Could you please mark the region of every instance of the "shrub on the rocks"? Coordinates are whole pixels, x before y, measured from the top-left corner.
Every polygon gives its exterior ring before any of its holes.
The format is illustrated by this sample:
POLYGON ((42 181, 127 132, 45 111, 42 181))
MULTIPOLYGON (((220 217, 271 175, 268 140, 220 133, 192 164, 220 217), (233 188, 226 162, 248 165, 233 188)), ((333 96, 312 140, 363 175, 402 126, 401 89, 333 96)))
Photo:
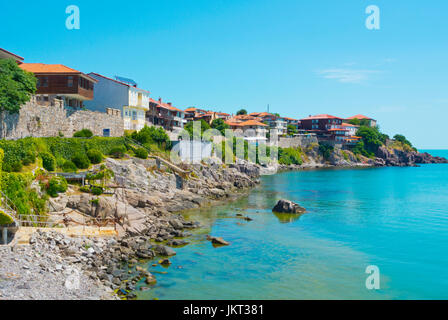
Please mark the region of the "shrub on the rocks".
POLYGON ((90 165, 90 161, 86 154, 82 153, 76 153, 72 159, 72 161, 76 166, 77 168, 82 169, 88 169, 90 165))
POLYGON ((87 156, 93 165, 94 164, 98 164, 102 162, 103 158, 103 154, 99 151, 95 149, 91 149, 87 151, 87 156))
POLYGON ((0 210, 0 225, 8 225, 12 223, 13 223, 13 219, 7 214, 4 211, 0 210))
POLYGON ((125 154, 127 150, 125 146, 118 146, 120 147, 115 147, 111 149, 110 154, 112 157, 116 158, 120 158, 124 157, 124 153, 125 154))
POLYGON ((14 172, 19 172, 21 171, 23 166, 22 163, 23 162, 18 161, 14 161, 11 166, 11 170, 14 172))
POLYGON ((91 193, 94 195, 98 196, 102 194, 103 194, 103 188, 98 186, 93 186, 91 189, 91 193))
POLYGON ((34 152, 30 151, 29 150, 26 154, 25 158, 22 159, 22 164, 26 166, 27 166, 34 163, 36 160, 36 156, 34 152))
POLYGON ((86 193, 90 193, 90 188, 87 186, 83 186, 79 188, 80 191, 86 193))
POLYGON ((62 193, 66 191, 67 191, 68 186, 67 182, 65 178, 60 176, 55 176, 50 179, 48 183, 47 189, 47 193, 52 197, 57 197, 58 193, 62 193))
POLYGON ((135 152, 135 156, 142 159, 146 159, 148 158, 148 154, 147 150, 146 150, 143 148, 138 148, 135 152))
POLYGON ((56 166, 56 162, 55 157, 51 154, 47 152, 43 152, 39 154, 42 159, 43 163, 43 167, 48 171, 54 171, 56 166))
POLYGON ((93 135, 92 131, 88 129, 82 129, 74 134, 73 137, 80 138, 91 138, 93 135))
POLYGON ((68 160, 67 161, 66 160, 62 166, 62 170, 65 172, 69 172, 67 173, 73 172, 77 172, 77 167, 72 161, 68 160))

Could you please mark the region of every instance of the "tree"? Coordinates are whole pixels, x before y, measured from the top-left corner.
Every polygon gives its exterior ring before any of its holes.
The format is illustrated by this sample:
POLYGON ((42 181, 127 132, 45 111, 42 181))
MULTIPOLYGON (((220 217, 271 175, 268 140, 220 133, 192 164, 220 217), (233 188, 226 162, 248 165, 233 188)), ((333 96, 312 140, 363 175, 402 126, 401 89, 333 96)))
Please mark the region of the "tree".
POLYGON ((287 128, 287 134, 291 136, 295 134, 297 134, 297 127, 293 125, 288 125, 287 128))
POLYGON ((36 91, 37 80, 33 73, 22 70, 13 59, 0 59, 0 111, 8 111, 11 113, 18 113, 22 105, 29 101, 31 97, 36 91))
POLYGON ((219 130, 222 134, 223 135, 225 135, 225 131, 226 129, 230 129, 230 126, 227 124, 226 124, 224 120, 220 118, 218 118, 213 121, 211 125, 211 128, 219 130))
POLYGON ((194 124, 195 121, 188 122, 184 127, 184 128, 189 134, 191 139, 192 138, 194 140, 201 140, 202 137, 204 132, 209 129, 211 129, 210 125, 205 121, 201 119, 200 121, 201 125, 201 132, 193 132, 194 124))
MULTIPOLYGON (((379 132, 378 128, 374 128, 366 126, 361 126, 357 131, 356 135, 361 137, 362 139, 364 150, 370 155, 368 156, 373 156, 377 151, 379 147, 383 144, 381 140, 385 137, 379 132)), ((361 146, 357 147, 360 148, 361 146)))
POLYGON ((398 141, 411 147, 412 147, 412 143, 408 140, 407 139, 404 135, 398 134, 397 134, 393 137, 394 139, 394 140, 398 141))
POLYGON ((247 111, 248 110, 242 109, 238 111, 237 114, 238 115, 247 115, 247 111))

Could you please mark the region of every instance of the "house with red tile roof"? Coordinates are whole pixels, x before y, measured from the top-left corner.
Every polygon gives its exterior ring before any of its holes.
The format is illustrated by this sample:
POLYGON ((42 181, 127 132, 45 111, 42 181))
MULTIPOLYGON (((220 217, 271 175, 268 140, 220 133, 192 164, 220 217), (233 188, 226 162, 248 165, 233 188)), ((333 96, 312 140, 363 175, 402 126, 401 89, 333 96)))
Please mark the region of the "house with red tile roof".
POLYGON ((146 122, 146 113, 149 109, 149 100, 150 92, 146 90, 138 88, 135 83, 127 82, 123 82, 123 78, 115 77, 115 79, 100 74, 91 72, 89 76, 96 80, 95 92, 94 99, 85 103, 86 108, 93 111, 105 112, 108 108, 121 110, 125 130, 141 130, 144 126, 146 122))
POLYGON ((318 115, 310 116, 306 118, 300 119, 300 129, 311 133, 315 133, 319 140, 324 140, 333 141, 337 143, 344 143, 346 136, 348 130, 342 127, 343 119, 332 115, 324 114, 320 114, 318 115))
POLYGON ((171 102, 163 102, 162 98, 159 98, 156 102, 156 100, 150 98, 149 109, 146 114, 147 123, 150 125, 160 126, 168 131, 177 133, 182 130, 186 122, 185 116, 185 112, 182 110, 173 106, 171 102))
POLYGON ((356 119, 361 120, 366 120, 369 126, 372 127, 376 127, 377 123, 378 122, 374 119, 364 115, 360 114, 353 116, 346 119, 347 122, 350 122, 348 121, 356 119))
POLYGON ((85 102, 92 100, 94 97, 94 86, 98 81, 90 76, 71 68, 61 64, 26 63, 21 63, 19 67, 24 70, 33 73, 37 79, 37 84, 36 99, 38 103, 45 104, 55 98, 63 100, 66 106, 77 108, 83 108, 85 102))
POLYGON ((232 130, 234 130, 235 136, 243 138, 248 141, 255 143, 262 142, 266 142, 267 138, 266 137, 268 125, 259 121, 255 119, 245 120, 240 120, 233 118, 224 122, 229 125, 232 130))

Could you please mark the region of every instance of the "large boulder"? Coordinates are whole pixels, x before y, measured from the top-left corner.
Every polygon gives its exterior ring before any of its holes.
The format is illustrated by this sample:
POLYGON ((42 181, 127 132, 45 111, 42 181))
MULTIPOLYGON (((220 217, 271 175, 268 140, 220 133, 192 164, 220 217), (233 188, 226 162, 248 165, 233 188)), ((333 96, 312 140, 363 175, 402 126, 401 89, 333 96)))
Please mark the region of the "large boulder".
POLYGON ((273 212, 284 213, 293 213, 298 214, 307 212, 305 211, 307 210, 296 203, 295 203, 291 201, 282 199, 278 201, 278 202, 273 209, 273 212))

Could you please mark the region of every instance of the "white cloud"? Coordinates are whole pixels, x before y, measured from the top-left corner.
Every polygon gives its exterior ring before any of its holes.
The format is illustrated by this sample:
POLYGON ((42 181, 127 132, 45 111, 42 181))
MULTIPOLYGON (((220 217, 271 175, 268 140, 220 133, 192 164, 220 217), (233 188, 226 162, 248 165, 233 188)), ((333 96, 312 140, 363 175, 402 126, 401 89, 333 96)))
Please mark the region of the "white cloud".
POLYGON ((373 74, 379 73, 379 71, 375 70, 350 69, 338 68, 340 69, 334 68, 336 69, 329 69, 318 71, 319 75, 326 79, 333 79, 343 83, 360 83, 369 79, 369 77, 373 74))

